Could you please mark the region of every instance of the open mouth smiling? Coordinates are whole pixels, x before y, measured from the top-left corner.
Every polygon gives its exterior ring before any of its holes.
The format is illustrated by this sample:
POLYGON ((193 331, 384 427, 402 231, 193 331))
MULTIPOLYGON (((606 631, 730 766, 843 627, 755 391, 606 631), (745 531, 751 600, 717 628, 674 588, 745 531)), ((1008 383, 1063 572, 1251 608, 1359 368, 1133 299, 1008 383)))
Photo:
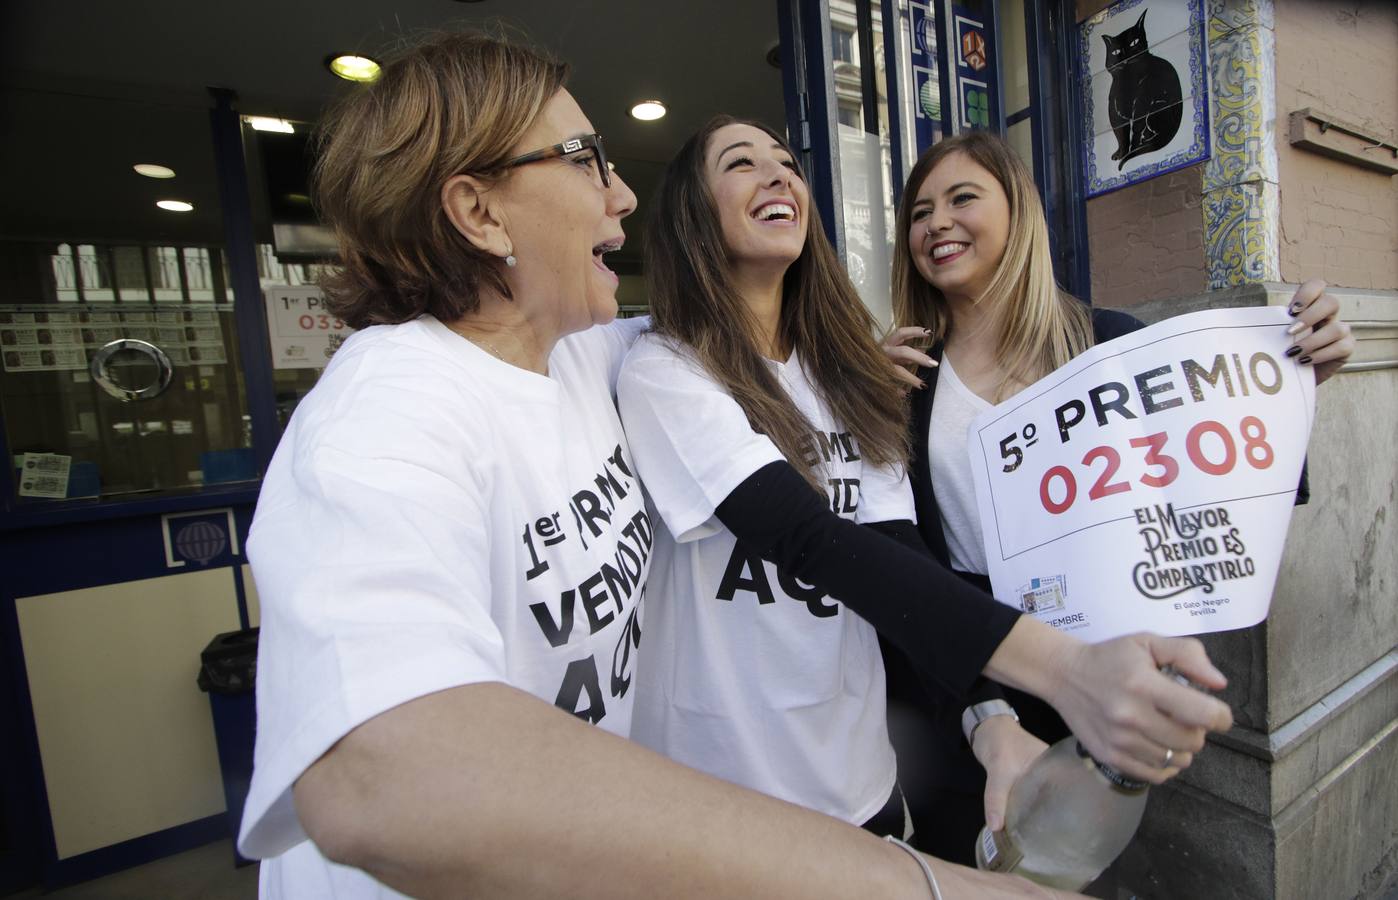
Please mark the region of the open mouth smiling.
POLYGON ((594 265, 615 279, 615 273, 604 263, 604 254, 618 250, 624 245, 624 239, 618 238, 597 244, 592 249, 594 265))
POLYGON ((765 203, 752 212, 751 217, 760 222, 775 222, 794 223, 796 219, 796 208, 788 202, 779 200, 765 203))
POLYGON ((949 262, 958 257, 969 248, 969 244, 962 242, 947 241, 938 243, 931 248, 930 258, 936 264, 943 264, 949 262))

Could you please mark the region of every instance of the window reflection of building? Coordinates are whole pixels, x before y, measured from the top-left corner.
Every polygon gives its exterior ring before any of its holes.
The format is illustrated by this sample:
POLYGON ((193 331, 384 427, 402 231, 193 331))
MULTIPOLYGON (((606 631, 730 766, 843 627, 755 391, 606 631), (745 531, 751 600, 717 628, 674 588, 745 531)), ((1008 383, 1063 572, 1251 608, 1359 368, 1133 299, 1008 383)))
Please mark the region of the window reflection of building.
POLYGON ((882 17, 873 0, 858 0, 872 5, 872 49, 860 30, 858 10, 855 0, 833 0, 830 4, 832 48, 832 71, 838 129, 844 247, 847 270, 866 305, 884 325, 891 317, 888 293, 888 271, 891 260, 894 210, 893 205, 892 162, 882 17), (875 108, 871 114, 865 107, 864 80, 872 74, 875 108), (867 61, 862 51, 871 50, 867 61), (864 71, 866 62, 873 72, 864 71))

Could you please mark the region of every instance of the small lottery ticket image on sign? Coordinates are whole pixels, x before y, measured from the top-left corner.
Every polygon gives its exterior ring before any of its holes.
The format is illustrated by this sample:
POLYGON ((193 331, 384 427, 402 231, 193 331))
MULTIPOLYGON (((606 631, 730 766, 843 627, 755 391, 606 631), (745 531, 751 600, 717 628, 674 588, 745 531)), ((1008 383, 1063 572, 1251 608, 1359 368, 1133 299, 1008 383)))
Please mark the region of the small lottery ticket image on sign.
POLYGON ((1021 610, 1033 614, 1050 612, 1064 608, 1066 597, 1065 580, 1062 575, 1040 578, 1033 578, 1028 584, 1021 586, 1019 592, 1021 610))

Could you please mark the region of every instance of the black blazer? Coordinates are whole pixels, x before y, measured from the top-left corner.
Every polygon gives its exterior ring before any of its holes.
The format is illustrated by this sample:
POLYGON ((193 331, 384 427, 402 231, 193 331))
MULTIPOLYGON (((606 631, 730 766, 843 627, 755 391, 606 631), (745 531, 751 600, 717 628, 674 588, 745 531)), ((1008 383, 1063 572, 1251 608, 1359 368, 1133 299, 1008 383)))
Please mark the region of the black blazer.
MULTIPOLYGON (((919 367, 916 374, 926 385, 926 389, 913 392, 909 421, 912 454, 910 459, 909 476, 914 495, 918 529, 926 545, 941 564, 949 566, 949 554, 931 478, 927 438, 933 401, 939 372, 938 367, 919 367)), ((1095 343, 1101 343, 1141 329, 1145 324, 1126 313, 1105 309, 1093 309, 1092 314, 1095 343)), ((944 346, 939 343, 927 354, 940 363, 944 346)), ((989 580, 983 577, 974 576, 967 578, 990 592, 989 580)))
MULTIPOLYGON (((963 701, 926 692, 905 660, 891 646, 885 645, 884 652, 889 705, 906 721, 920 721, 915 727, 924 737, 916 743, 894 739, 901 773, 922 765, 928 772, 926 779, 942 789, 967 796, 964 802, 972 817, 979 815, 979 796, 984 786, 984 773, 960 734, 960 715, 965 704, 1002 696, 1009 701, 1018 713, 1026 730, 1051 743, 1069 733, 1058 714, 1040 699, 981 678, 963 701)), ((936 559, 950 569, 949 553, 931 477, 927 437, 938 372, 936 367, 919 367, 917 374, 928 387, 913 393, 909 421, 912 451, 909 472, 920 535, 936 559)), ((1094 338, 1100 343, 1142 328, 1144 324, 1130 315, 1108 310, 1093 310, 1094 338)), ((930 809, 953 802, 943 795, 917 797, 916 781, 909 797, 916 818, 919 806, 926 807, 923 816, 930 815, 930 809)), ((965 580, 991 594, 991 583, 985 575, 955 572, 965 580)), ((944 348, 938 343, 928 354, 940 362, 944 348)))

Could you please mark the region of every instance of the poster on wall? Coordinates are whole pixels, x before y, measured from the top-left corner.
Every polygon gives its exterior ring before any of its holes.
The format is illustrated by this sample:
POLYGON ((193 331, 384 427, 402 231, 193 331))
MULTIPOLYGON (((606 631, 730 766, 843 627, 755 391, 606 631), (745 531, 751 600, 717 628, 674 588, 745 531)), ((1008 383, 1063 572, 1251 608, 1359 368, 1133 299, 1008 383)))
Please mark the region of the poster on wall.
POLYGON ((1082 154, 1087 198, 1203 161, 1210 155, 1210 132, 1207 90, 1208 66, 1203 0, 1120 0, 1080 24, 1079 59, 1084 120, 1082 154))
POLYGON ((324 368, 330 358, 352 331, 342 320, 330 313, 321 289, 314 286, 278 286, 265 289, 264 294, 273 367, 277 369, 324 368))
POLYGON ((1095 347, 976 419, 967 435, 988 567, 996 599, 1091 642, 1141 631, 1181 636, 1246 627, 1263 620, 1269 608, 1314 415, 1314 371, 1287 356, 1291 319, 1282 306, 1206 311, 1173 318, 1095 347))

